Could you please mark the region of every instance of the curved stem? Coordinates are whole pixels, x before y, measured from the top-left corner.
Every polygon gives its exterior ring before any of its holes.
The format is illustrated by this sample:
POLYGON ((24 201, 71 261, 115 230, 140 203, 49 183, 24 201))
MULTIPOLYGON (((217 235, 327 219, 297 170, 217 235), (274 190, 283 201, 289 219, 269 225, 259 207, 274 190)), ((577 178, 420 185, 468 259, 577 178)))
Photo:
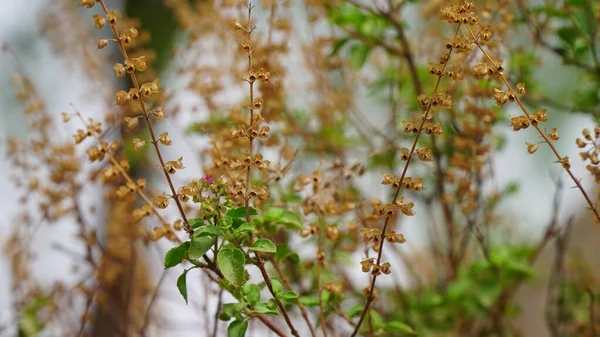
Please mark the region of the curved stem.
MULTIPOLYGON (((597 220, 600 224, 600 215, 595 205, 583 187, 579 179, 576 178, 569 167, 562 165, 565 170, 566 171, 582 194, 597 220)), ((532 123, 531 125, 537 130, 540 135, 548 145, 555 156, 560 161, 565 159, 559 153, 556 148, 552 143, 552 141, 541 129, 538 125, 532 123)), ((493 58, 489 55, 478 41, 478 39, 469 26, 466 26, 471 36, 475 40, 473 42, 484 55, 492 65, 497 65, 493 58)), ((531 121, 532 119, 530 114, 520 98, 515 94, 515 100, 526 117, 531 121)), ((498 74, 506 86, 508 90, 515 92, 514 91, 511 85, 506 78, 503 73, 498 74)))

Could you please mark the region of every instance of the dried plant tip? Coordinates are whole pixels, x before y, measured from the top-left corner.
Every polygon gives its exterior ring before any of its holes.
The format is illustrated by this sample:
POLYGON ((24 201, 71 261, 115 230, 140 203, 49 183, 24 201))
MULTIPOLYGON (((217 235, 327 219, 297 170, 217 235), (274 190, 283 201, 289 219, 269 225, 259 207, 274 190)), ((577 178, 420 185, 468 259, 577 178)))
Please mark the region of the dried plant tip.
POLYGON ((559 140, 560 137, 559 137, 557 128, 554 128, 548 133, 548 137, 553 140, 555 141, 559 140))
POLYGON ((557 161, 557 162, 561 163, 562 166, 566 169, 570 169, 571 165, 569 161, 569 157, 567 156, 566 156, 557 161))
POLYGON ((579 148, 583 148, 587 146, 586 142, 579 138, 577 138, 576 141, 576 143, 579 148))
POLYGON ((481 44, 485 44, 491 40, 493 36, 493 32, 491 31, 489 27, 486 27, 482 29, 479 34, 480 42, 481 44))
POLYGON ((117 78, 122 77, 126 74, 127 70, 125 66, 124 65, 120 63, 117 63, 113 65, 113 68, 115 72, 115 75, 117 78))
POLYGON ((98 49, 102 49, 107 46, 108 42, 108 39, 99 39, 97 43, 97 47, 98 49))
POLYGON ((156 79, 156 80, 142 84, 140 88, 141 93, 146 97, 148 97, 154 94, 156 94, 160 92, 158 87, 159 79, 156 79))
POLYGON ((386 262, 381 265, 381 270, 383 274, 389 275, 391 272, 391 264, 388 262, 386 262))
POLYGON ((251 46, 249 40, 244 40, 241 45, 241 48, 244 53, 251 56, 253 51, 251 46))
POLYGON ((107 14, 107 19, 110 25, 115 25, 117 21, 117 17, 118 15, 116 11, 112 10, 107 14))
POLYGON ((330 240, 334 241, 338 239, 340 234, 339 230, 337 226, 333 224, 331 224, 327 226, 326 231, 326 237, 330 240))
POLYGON ((525 84, 523 83, 518 83, 516 87, 517 91, 518 94, 522 96, 526 94, 525 84))
POLYGON ((119 147, 119 142, 115 141, 111 141, 111 142, 108 147, 109 151, 113 153, 117 152, 119 147))
POLYGON ((154 204, 157 208, 164 209, 169 205, 169 201, 170 197, 164 194, 163 194, 154 198, 154 204))
POLYGON ((527 152, 530 154, 532 154, 536 152, 538 148, 538 144, 540 143, 526 143, 527 147, 527 152))
POLYGON ((245 29, 241 23, 240 24, 239 19, 235 18, 234 18, 232 22, 235 29, 241 30, 245 30, 245 29))
POLYGON ((134 138, 133 137, 132 142, 134 145, 134 151, 139 151, 143 149, 147 141, 141 140, 138 138, 134 138))
POLYGON ((161 120, 167 117, 164 114, 164 105, 160 106, 160 107, 150 111, 150 112, 155 119, 157 120, 161 120))
POLYGON ((126 126, 129 130, 130 129, 138 125, 140 116, 135 116, 137 117, 124 117, 124 121, 126 122, 126 126))
POLYGON ((131 97, 130 93, 121 90, 115 93, 116 97, 116 103, 119 105, 123 105, 127 103, 132 97, 131 97))
POLYGON ((168 137, 168 132, 164 132, 159 135, 158 140, 162 145, 169 146, 173 143, 172 142, 168 137))
POLYGON ((419 103, 421 107, 423 107, 427 108, 429 105, 430 101, 427 95, 423 94, 420 94, 418 97, 419 103))
POLYGON ((400 234, 398 234, 394 231, 387 231, 385 237, 386 235, 386 240, 391 243, 403 243, 406 241, 404 235, 400 234))
POLYGON ((264 101, 262 97, 260 97, 255 99, 253 105, 253 109, 259 109, 261 108, 264 101))
POLYGON ((65 123, 69 121, 71 117, 71 115, 66 113, 67 112, 63 112, 61 113, 63 122, 65 122, 65 123))
POLYGON ((96 14, 92 16, 94 17, 93 18, 95 23, 95 27, 96 29, 100 29, 104 27, 106 23, 106 20, 102 15, 96 14))
POLYGON ((166 163, 165 164, 164 168, 166 172, 170 174, 173 174, 177 171, 175 170, 180 170, 184 168, 182 161, 183 157, 181 157, 176 160, 177 161, 169 161, 166 163))
POLYGON ((360 263, 362 267, 362 271, 366 273, 370 271, 374 263, 373 258, 363 258, 361 262, 360 263))

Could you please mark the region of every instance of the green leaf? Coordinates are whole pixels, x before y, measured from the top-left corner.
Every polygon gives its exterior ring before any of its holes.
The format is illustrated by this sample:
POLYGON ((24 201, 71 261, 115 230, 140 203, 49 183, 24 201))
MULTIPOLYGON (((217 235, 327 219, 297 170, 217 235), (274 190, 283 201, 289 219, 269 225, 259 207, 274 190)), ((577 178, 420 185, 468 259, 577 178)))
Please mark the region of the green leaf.
POLYGON ((209 251, 215 242, 214 238, 206 236, 199 236, 192 238, 188 253, 188 258, 194 260, 199 258, 209 251))
POLYGON ((229 216, 222 216, 218 221, 217 226, 222 228, 227 229, 231 227, 233 223, 233 218, 229 216))
POLYGON ((343 37, 345 38, 338 39, 333 45, 331 53, 330 52, 329 57, 333 56, 338 53, 341 48, 348 42, 351 40, 347 37, 343 37))
POLYGON ((177 287, 180 293, 183 297, 185 300, 187 306, 188 303, 187 288, 186 281, 186 277, 187 273, 189 270, 187 269, 178 277, 177 282, 177 287))
MULTIPOLYGON (((319 298, 316 296, 302 296, 301 298, 300 296, 300 301, 304 306, 311 307, 315 307, 319 305, 319 298)), ((361 308, 362 310, 362 305, 361 308)))
POLYGON ((237 248, 233 248, 231 249, 223 249, 218 253, 217 258, 217 264, 222 273, 226 280, 230 282, 234 287, 239 287, 243 284, 245 275, 245 260, 243 252, 237 248))
POLYGON ((247 300, 249 305, 254 306, 260 301, 261 296, 260 292, 260 288, 255 284, 245 284, 243 288, 243 292, 246 297, 247 300))
POLYGON ((298 298, 298 294, 295 292, 291 291, 287 291, 279 296, 284 302, 288 304, 292 304, 296 303, 298 298))
POLYGON ((193 235, 194 237, 209 236, 220 237, 224 235, 224 232, 222 228, 214 226, 207 226, 199 228, 195 231, 193 235))
POLYGON ((275 222, 283 225, 289 228, 297 230, 303 230, 303 220, 301 216, 294 212, 286 210, 282 208, 276 207, 272 207, 267 210, 264 216, 264 220, 275 222))
POLYGON ((362 68, 366 61, 371 51, 371 47, 365 44, 361 43, 356 43, 350 47, 349 51, 349 55, 350 63, 353 68, 358 69, 362 68))
POLYGON ((165 269, 170 268, 179 264, 183 261, 184 257, 190 246, 190 242, 186 241, 179 246, 171 249, 167 252, 165 256, 164 265, 165 269))
POLYGON ((350 318, 352 318, 360 316, 363 310, 364 306, 365 305, 359 304, 357 304, 349 309, 347 313, 350 318))
POLYGON ((284 288, 280 281, 277 279, 271 279, 271 283, 273 290, 277 297, 284 289, 284 288))
POLYGON ((415 330, 413 329, 408 325, 402 322, 396 321, 391 321, 393 322, 388 322, 384 327, 384 331, 389 332, 394 332, 411 335, 415 335, 417 334, 415 330))
POLYGON ((557 30, 557 34, 562 41, 567 45, 572 48, 574 47, 576 39, 577 39, 577 30, 573 27, 562 27, 557 30))
POLYGON ((534 275, 534 271, 530 264, 520 261, 510 260, 512 261, 507 261, 505 265, 506 269, 526 277, 531 277, 534 275))
POLYGON ((189 219, 188 222, 193 229, 200 227, 204 225, 204 219, 200 218, 192 218, 194 219, 189 219))
POLYGON ((249 249, 254 251, 270 253, 275 253, 277 249, 275 245, 271 240, 267 239, 258 239, 249 249))
POLYGON ((384 325, 383 317, 377 311, 371 310, 369 312, 369 317, 371 321, 371 323, 374 329, 377 330, 381 329, 384 325))
POLYGON ((225 303, 222 308, 222 314, 224 318, 227 317, 226 321, 233 317, 237 319, 242 319, 242 315, 241 315, 243 311, 246 307, 246 303, 241 303, 238 302, 234 303, 225 303))
POLYGON ((254 312, 258 313, 263 314, 268 314, 279 315, 279 313, 277 309, 277 305, 273 306, 274 301, 272 299, 268 302, 261 302, 256 304, 254 312))
POLYGON ((277 251, 275 254, 275 259, 280 260, 287 259, 294 264, 297 264, 299 261, 299 257, 297 253, 290 251, 287 243, 283 243, 281 244, 277 244, 277 251))
POLYGON ((229 326, 227 330, 227 337, 244 337, 247 329, 248 327, 248 321, 237 320, 232 322, 229 326))
MULTIPOLYGON (((246 207, 242 206, 235 209, 230 209, 226 214, 232 218, 244 218, 246 215, 246 207)), ((249 214, 250 216, 259 214, 258 213, 258 212, 255 208, 249 207, 249 214)))
POLYGON ((252 232, 255 230, 255 226, 247 222, 244 222, 238 227, 234 230, 234 233, 252 232))
POLYGON ((283 218, 285 211, 283 208, 277 207, 272 207, 268 209, 264 215, 264 219, 270 221, 278 221, 283 218))

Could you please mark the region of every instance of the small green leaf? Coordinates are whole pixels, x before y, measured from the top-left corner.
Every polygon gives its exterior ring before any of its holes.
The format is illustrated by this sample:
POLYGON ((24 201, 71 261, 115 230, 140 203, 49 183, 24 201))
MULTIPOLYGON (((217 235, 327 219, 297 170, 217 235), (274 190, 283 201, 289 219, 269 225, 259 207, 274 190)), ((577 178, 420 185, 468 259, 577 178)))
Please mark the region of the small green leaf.
POLYGON ((531 277, 534 275, 534 271, 530 264, 529 264, 525 262, 514 260, 510 260, 512 261, 507 261, 505 264, 505 268, 518 274, 520 274, 526 277, 531 277))
POLYGON ((206 226, 198 229, 194 232, 193 236, 195 237, 206 236, 210 236, 219 237, 224 235, 223 229, 219 227, 213 226, 206 226))
POLYGON ((164 265, 165 269, 170 268, 179 264, 184 260, 185 254, 188 250, 190 245, 190 241, 186 241, 179 246, 171 249, 167 252, 165 256, 164 265))
POLYGON ((268 209, 264 215, 264 219, 266 220, 273 221, 277 221, 281 219, 282 218, 285 211, 283 208, 277 207, 272 207, 268 209))
POLYGON ((344 37, 337 40, 333 45, 332 50, 329 55, 329 57, 333 56, 338 53, 343 46, 348 42, 351 40, 347 37, 344 37))
MULTIPOLYGON (((315 296, 303 296, 301 297, 300 298, 300 302, 305 306, 310 307, 314 307, 319 305, 319 298, 315 296)), ((362 305, 361 308, 362 310, 362 305)))
POLYGON ((251 232, 255 230, 255 226, 247 222, 244 222, 238 227, 234 230, 234 234, 235 233, 251 232))
POLYGON ((298 298, 298 294, 292 291, 288 291, 280 295, 280 297, 285 303, 289 304, 293 304, 296 303, 298 298))
POLYGON ((237 248, 232 248, 230 249, 223 249, 218 253, 217 258, 217 264, 222 273, 226 280, 230 282, 234 287, 239 287, 243 284, 245 275, 245 260, 243 252, 237 248))
POLYGON ((294 212, 286 210, 282 208, 277 207, 273 207, 268 209, 264 216, 265 220, 274 222, 282 224, 289 228, 297 230, 303 230, 303 220, 299 215, 294 212))
POLYGON ((391 321, 393 322, 388 322, 384 327, 384 331, 389 332, 394 332, 411 335, 415 335, 417 334, 415 330, 413 329, 408 325, 402 322, 396 321, 391 321))
POLYGON ((365 63, 371 51, 371 47, 362 43, 358 43, 351 46, 349 50, 349 57, 351 66, 356 69, 360 69, 365 63))
POLYGON ((231 227, 233 223, 233 218, 229 216, 222 216, 218 221, 217 226, 222 228, 227 229, 231 227))
POLYGON ((274 302, 268 301, 270 302, 263 302, 257 303, 255 306, 255 310, 253 310, 257 313, 264 314, 268 314, 279 315, 279 313, 277 310, 276 302, 274 308, 272 304, 274 302))
POLYGON ((227 303, 223 304, 222 311, 223 315, 229 317, 229 318, 234 317, 237 319, 242 319, 241 315, 243 311, 246 307, 246 304, 237 302, 238 303, 227 303))
POLYGON ((275 245, 271 240, 265 239, 258 239, 249 249, 254 251, 270 253, 275 253, 277 249, 275 245))
POLYGON ((357 304, 349 309, 347 313, 350 318, 359 317, 357 316, 361 315, 364 307, 365 306, 361 304, 357 304))
MULTIPOLYGON (((242 206, 235 209, 230 209, 226 214, 232 218, 244 218, 246 215, 246 207, 242 206)), ((259 214, 258 213, 258 212, 255 208, 249 207, 249 214, 250 216, 259 214)))
POLYGON ((575 40, 577 39, 577 30, 573 27, 562 27, 557 30, 557 34, 563 42, 564 41, 569 47, 573 48, 575 44, 575 40))
POLYGON ((227 337, 244 337, 247 329, 248 327, 248 322, 246 321, 241 320, 237 320, 232 322, 229 326, 227 330, 227 337))
POLYGON ((377 311, 371 310, 369 312, 369 317, 371 321, 370 324, 372 324, 373 328, 376 330, 383 328, 384 324, 383 317, 377 311))
POLYGON ((187 269, 178 277, 177 282, 177 287, 180 293, 183 297, 185 300, 187 306, 188 303, 187 291, 186 278, 187 273, 189 270, 187 269))
POLYGON ((249 305, 254 306, 260 301, 261 296, 260 292, 260 288, 255 284, 245 284, 243 288, 243 292, 246 297, 247 300, 249 305))
POLYGON ((200 227, 204 225, 204 219, 200 218, 192 218, 194 219, 189 219, 188 222, 193 229, 200 227))
POLYGON ((271 279, 271 284, 274 292, 279 298, 279 295, 284 289, 283 285, 281 283, 278 279, 271 279))
POLYGON ((214 238, 206 236, 199 236, 192 238, 188 253, 188 258, 194 260, 199 258, 209 251, 215 242, 214 238))

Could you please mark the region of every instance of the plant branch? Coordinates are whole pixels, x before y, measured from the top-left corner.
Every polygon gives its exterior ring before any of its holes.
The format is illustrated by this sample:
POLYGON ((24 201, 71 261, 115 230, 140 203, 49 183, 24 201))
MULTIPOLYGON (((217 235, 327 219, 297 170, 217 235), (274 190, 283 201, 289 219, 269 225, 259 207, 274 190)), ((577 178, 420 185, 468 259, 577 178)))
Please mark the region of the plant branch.
MULTIPOLYGON (((581 192, 597 220, 600 224, 600 214, 596 208, 596 207, 587 193, 584 189, 579 179, 577 179, 568 166, 563 163, 561 163, 563 167, 575 184, 576 186, 581 192)), ((538 125, 531 123, 548 145, 558 160, 560 162, 566 159, 568 164, 568 157, 562 157, 558 152, 556 148, 552 143, 551 139, 545 134, 538 125)), ((492 65, 496 65, 495 61, 485 50, 479 42, 477 37, 467 24, 467 28, 472 38, 474 39, 474 43, 484 55, 492 65)), ((530 114, 520 98, 515 94, 515 100, 530 122, 532 119, 530 114)), ((502 80, 505 84, 508 90, 515 92, 514 91, 511 85, 501 71, 499 75, 502 80)))
MULTIPOLYGON (((430 101, 424 113, 422 114, 420 123, 416 134, 403 170, 399 179, 401 183, 404 180, 413 156, 416 147, 425 123, 429 118, 432 106, 432 102, 430 101)), ((373 275, 369 288, 366 302, 358 322, 351 336, 352 337, 357 335, 364 320, 371 304, 374 300, 374 294, 377 275, 373 275)), ((388 213, 385 219, 381 234, 381 243, 375 264, 380 265, 385 241, 385 236, 391 217, 388 213)), ((438 76, 436 83, 431 96, 435 95, 438 92, 439 86, 444 75, 444 71, 448 63, 448 61, 444 63, 442 74, 438 76)), ((404 184, 400 183, 396 190, 391 204, 394 204, 398 198, 403 185, 404 184)), ((459 23, 454 36, 458 35, 461 24, 459 23)), ((451 57, 452 49, 448 50, 448 59, 451 57)))

